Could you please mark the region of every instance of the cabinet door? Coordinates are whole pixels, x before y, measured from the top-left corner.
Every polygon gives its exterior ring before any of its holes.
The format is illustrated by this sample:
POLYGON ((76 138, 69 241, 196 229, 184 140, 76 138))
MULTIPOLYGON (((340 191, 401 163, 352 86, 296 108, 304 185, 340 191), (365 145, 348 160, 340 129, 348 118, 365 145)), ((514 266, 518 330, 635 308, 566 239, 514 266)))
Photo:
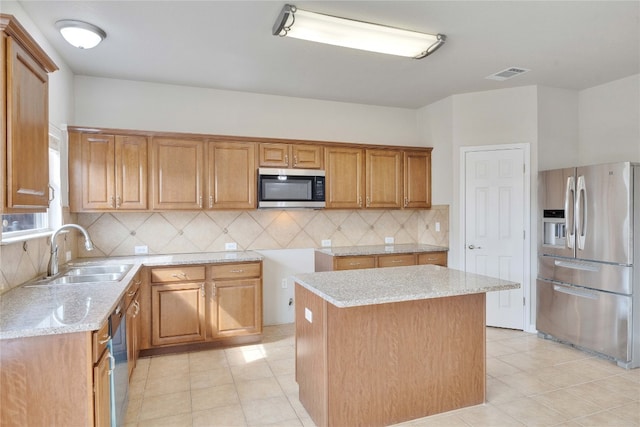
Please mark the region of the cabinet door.
POLYGON ((366 202, 365 206, 368 208, 402 208, 402 191, 403 181, 402 152, 394 150, 366 150, 366 202))
POLYGON ((114 136, 108 135, 101 135, 83 134, 81 146, 82 156, 82 208, 87 210, 106 209, 115 209, 116 205, 115 196, 114 161, 115 141, 114 136))
POLYGON ((408 151, 404 153, 404 208, 431 208, 431 153, 428 151, 408 151))
POLYGON ((243 280, 213 281, 213 303, 211 320, 214 337, 227 337, 262 332, 262 292, 261 279, 241 279, 243 280))
POLYGON ((323 151, 323 147, 311 145, 291 145, 292 161, 291 165, 293 168, 310 169, 321 169, 322 165, 323 151))
POLYGON ((205 336, 204 282, 200 283, 177 283, 151 284, 152 328, 152 345, 156 346, 170 344, 184 343, 204 341, 205 336))
POLYGON ((325 151, 326 193, 326 208, 345 209, 362 207, 363 181, 363 150, 354 148, 328 147, 325 151))
POLYGON ((209 150, 209 208, 218 209, 256 209, 256 190, 257 186, 255 148, 255 143, 227 142, 216 142, 209 150))
POLYGON ((142 136, 115 136, 115 160, 116 208, 124 210, 143 210, 147 208, 147 138, 142 136))
POLYGON ((447 267, 447 252, 443 251, 441 252, 436 252, 422 253, 418 254, 418 265, 433 264, 447 267))
POLYGON ((166 138, 154 138, 151 144, 152 150, 152 164, 151 169, 152 185, 152 209, 159 210, 186 209, 190 210, 202 208, 204 157, 204 142, 200 140, 190 140, 166 138))
POLYGON ((110 382, 112 357, 110 351, 107 349, 94 367, 94 415, 95 427, 111 427, 111 405, 110 382))
POLYGON ((6 37, 7 61, 6 85, 7 107, 6 150, 7 208, 13 209, 44 212, 49 205, 48 118, 48 75, 26 51, 10 37, 6 37))
POLYGON ((270 167, 289 168, 289 156, 290 146, 289 144, 269 143, 261 143, 259 146, 259 167, 270 167))

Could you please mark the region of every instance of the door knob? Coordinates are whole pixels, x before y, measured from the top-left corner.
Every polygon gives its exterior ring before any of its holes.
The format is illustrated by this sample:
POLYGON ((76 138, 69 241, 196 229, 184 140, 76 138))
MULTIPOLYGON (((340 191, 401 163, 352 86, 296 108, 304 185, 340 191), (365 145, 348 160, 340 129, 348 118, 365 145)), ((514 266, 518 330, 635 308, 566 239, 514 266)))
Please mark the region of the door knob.
POLYGON ((470 245, 467 247, 471 250, 477 249, 481 249, 481 247, 479 246, 470 245))

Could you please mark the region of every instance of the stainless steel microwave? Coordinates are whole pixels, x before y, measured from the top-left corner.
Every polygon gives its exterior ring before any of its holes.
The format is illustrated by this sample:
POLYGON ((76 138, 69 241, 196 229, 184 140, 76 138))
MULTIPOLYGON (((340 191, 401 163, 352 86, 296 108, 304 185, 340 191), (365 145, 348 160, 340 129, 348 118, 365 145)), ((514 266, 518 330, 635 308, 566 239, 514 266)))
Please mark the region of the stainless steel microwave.
POLYGON ((258 208, 321 208, 325 207, 325 170, 301 169, 258 168, 258 208))

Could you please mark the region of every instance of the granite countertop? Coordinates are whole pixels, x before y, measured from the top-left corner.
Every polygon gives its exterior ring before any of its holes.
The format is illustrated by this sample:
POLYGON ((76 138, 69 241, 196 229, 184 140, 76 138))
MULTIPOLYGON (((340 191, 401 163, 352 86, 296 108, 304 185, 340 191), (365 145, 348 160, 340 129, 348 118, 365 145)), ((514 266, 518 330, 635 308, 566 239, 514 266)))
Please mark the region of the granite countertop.
POLYGON ((332 247, 316 249, 316 251, 333 256, 352 256, 375 255, 393 254, 431 252, 435 252, 448 251, 448 248, 439 246, 422 244, 392 244, 388 245, 372 245, 356 246, 332 247))
POLYGON ((240 252, 220 252, 185 254, 76 259, 67 266, 117 264, 132 264, 132 269, 118 282, 91 283, 60 285, 39 285, 35 279, 0 295, 0 340, 6 339, 98 330, 102 326, 123 296, 132 279, 142 266, 165 266, 174 265, 261 261, 263 257, 257 253, 249 251, 240 252))
POLYGON ((413 266, 324 272, 294 275, 294 281, 334 305, 341 308, 360 306, 462 295, 514 289, 522 286, 517 283, 434 265, 413 266))

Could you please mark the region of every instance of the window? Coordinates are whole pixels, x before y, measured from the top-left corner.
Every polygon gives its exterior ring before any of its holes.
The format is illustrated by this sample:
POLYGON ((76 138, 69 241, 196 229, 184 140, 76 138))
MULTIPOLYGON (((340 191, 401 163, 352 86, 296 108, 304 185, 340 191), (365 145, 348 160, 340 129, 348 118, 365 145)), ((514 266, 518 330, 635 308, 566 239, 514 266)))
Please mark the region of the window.
POLYGON ((60 155, 62 132, 54 126, 50 125, 49 134, 49 179, 51 187, 50 197, 52 197, 49 208, 46 213, 36 213, 2 214, 2 241, 17 239, 49 231, 60 226, 62 222, 61 199, 61 160, 60 155))

